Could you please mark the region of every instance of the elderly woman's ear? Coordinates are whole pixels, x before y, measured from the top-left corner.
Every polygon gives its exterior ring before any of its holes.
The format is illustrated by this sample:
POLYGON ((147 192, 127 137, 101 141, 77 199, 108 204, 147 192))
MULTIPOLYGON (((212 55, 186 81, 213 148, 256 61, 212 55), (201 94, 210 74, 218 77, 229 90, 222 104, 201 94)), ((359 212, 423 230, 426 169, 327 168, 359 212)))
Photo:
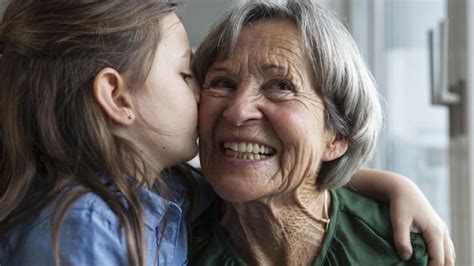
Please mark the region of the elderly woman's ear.
POLYGON ((324 161, 331 161, 336 159, 344 155, 348 148, 348 143, 346 139, 336 137, 334 134, 327 134, 330 135, 326 138, 324 146, 324 151, 321 160, 324 161))

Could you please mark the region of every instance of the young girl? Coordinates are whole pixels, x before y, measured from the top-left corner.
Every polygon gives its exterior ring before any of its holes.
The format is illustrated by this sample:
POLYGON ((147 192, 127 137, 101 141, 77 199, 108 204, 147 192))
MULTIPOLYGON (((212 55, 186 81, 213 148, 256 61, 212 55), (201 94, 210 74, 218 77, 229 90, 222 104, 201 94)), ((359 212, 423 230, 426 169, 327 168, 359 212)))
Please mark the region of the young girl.
MULTIPOLYGON (((0 61, 0 189, 0 265, 182 265, 186 263, 187 249, 187 224, 209 205, 213 195, 198 173, 183 165, 177 166, 197 154, 197 105, 199 101, 199 89, 190 71, 191 52, 185 29, 175 13, 175 5, 167 1, 149 0, 132 1, 118 0, 82 1, 47 0, 43 1, 15 0, 10 3, 5 11, 0 31, 0 39, 3 49, 0 61)), ((427 217, 412 216, 406 218, 405 231, 414 217, 420 224, 418 228, 443 228, 444 224, 425 221, 437 217, 416 190, 402 195, 417 199, 427 217)), ((369 193, 368 181, 380 180, 377 172, 361 172, 354 184, 369 193)), ((376 182, 387 184, 378 190, 383 195, 397 190, 390 188, 390 182, 407 182, 402 179, 381 173, 387 177, 376 182)), ((445 236, 443 232, 427 235, 436 239, 445 236)), ((449 248, 436 248, 436 257, 449 248)), ((399 207, 403 200, 393 202, 399 207)), ((405 209, 402 214, 411 213, 405 209)))

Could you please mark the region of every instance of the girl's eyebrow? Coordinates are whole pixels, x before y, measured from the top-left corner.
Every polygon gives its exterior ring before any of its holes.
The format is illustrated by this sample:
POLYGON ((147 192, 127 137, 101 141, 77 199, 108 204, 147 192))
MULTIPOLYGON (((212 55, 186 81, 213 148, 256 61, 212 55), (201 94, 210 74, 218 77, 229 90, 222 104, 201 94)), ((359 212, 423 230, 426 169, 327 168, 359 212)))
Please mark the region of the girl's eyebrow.
POLYGON ((191 49, 187 49, 180 57, 181 58, 188 58, 192 59, 193 57, 193 51, 192 53, 191 49))

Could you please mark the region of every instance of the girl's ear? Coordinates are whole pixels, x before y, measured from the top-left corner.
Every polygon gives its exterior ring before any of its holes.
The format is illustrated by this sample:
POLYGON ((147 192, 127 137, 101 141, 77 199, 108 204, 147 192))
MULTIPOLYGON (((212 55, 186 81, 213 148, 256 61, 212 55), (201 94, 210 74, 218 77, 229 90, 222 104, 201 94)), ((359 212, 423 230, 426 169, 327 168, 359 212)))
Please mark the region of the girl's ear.
POLYGON ((321 161, 331 161, 336 159, 344 155, 348 148, 348 144, 347 140, 343 139, 337 139, 333 134, 329 134, 332 135, 327 138, 326 139, 325 147, 321 161))
POLYGON ((129 126, 133 124, 136 118, 133 109, 131 98, 129 94, 125 92, 124 82, 120 74, 115 69, 107 67, 101 70, 96 76, 93 83, 93 93, 95 101, 98 103, 104 113, 116 123, 123 126, 129 126))

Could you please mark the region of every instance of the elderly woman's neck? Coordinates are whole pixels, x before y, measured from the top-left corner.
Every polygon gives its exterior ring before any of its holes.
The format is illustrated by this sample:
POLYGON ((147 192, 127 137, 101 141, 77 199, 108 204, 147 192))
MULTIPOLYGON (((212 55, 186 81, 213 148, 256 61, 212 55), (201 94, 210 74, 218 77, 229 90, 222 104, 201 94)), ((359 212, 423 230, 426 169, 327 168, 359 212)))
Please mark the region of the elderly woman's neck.
POLYGON ((227 202, 223 204, 221 223, 227 230, 234 246, 246 262, 252 265, 309 265, 318 253, 322 245, 329 220, 328 214, 330 205, 330 196, 328 191, 318 191, 314 188, 307 187, 285 194, 281 194, 256 201, 244 203, 235 203, 227 202))

